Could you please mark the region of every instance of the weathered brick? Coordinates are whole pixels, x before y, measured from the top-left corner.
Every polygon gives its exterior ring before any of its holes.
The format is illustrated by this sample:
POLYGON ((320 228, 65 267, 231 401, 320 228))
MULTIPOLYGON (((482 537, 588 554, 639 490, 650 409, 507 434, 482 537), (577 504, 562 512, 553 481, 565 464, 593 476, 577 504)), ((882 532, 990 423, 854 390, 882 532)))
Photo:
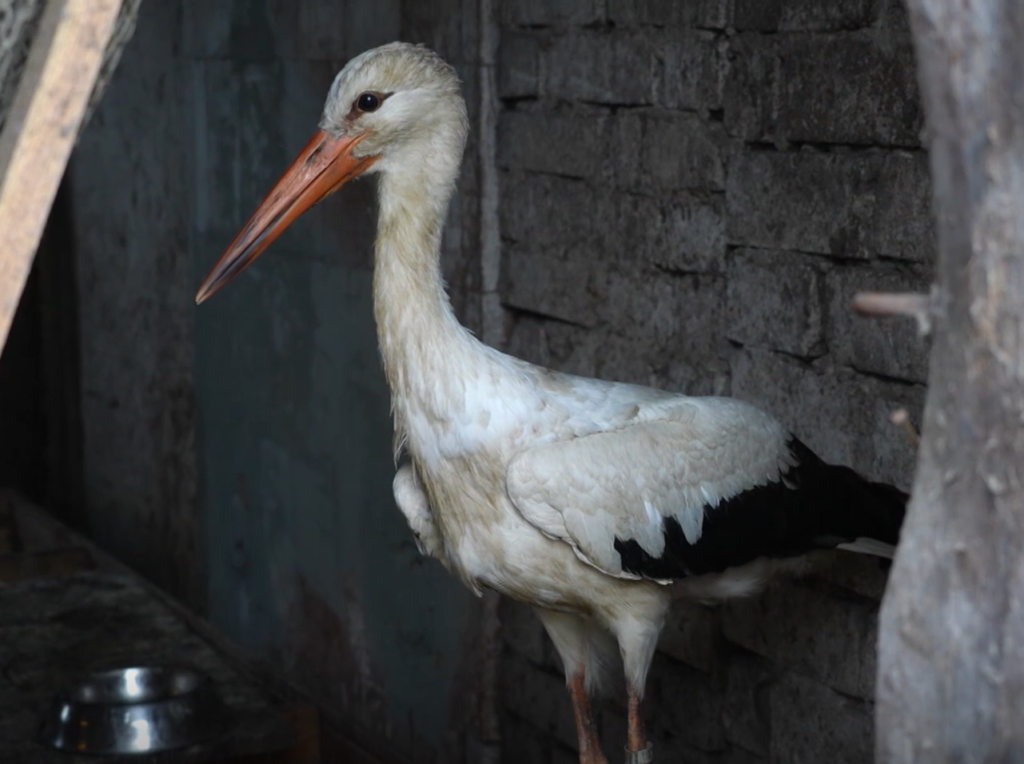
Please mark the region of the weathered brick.
POLYGON ((499 98, 516 98, 537 97, 540 88, 539 71, 542 39, 537 33, 522 33, 502 28, 500 36, 498 59, 497 83, 499 98))
POLYGON ((891 562, 878 557, 839 550, 820 553, 813 569, 815 575, 823 580, 877 601, 881 601, 887 583, 891 562))
POLYGON ((602 21, 604 17, 604 0, 515 0, 515 2, 500 2, 501 21, 506 24, 522 26, 572 25, 584 25, 602 21))
POLYGON ((675 277, 652 280, 648 274, 635 274, 624 280, 606 266, 615 263, 632 270, 637 263, 650 262, 669 269, 717 271, 723 248, 717 208, 700 203, 674 205, 664 199, 624 195, 612 196, 581 181, 537 174, 507 173, 502 186, 503 209, 502 232, 506 240, 501 293, 506 304, 586 326, 595 325, 595 309, 600 306, 606 321, 618 332, 631 333, 630 327, 645 331, 637 322, 647 315, 645 326, 666 326, 666 332, 680 331, 679 321, 706 321, 707 316, 693 315, 693 308, 681 303, 669 305, 660 297, 681 290, 702 305, 722 296, 712 282, 675 277), (666 310, 681 310, 684 315, 668 320, 666 310), (650 313, 654 305, 663 306, 658 313, 650 313), (600 221, 614 221, 609 228, 600 221), (631 310, 616 310, 626 304, 631 310))
POLYGON ((698 603, 679 601, 673 606, 661 635, 658 648, 661 652, 683 663, 709 673, 713 672, 718 666, 723 657, 723 642, 719 621, 719 614, 717 610, 698 603))
POLYGON ((502 747, 502 755, 505 760, 516 762, 529 762, 533 764, 553 764, 551 759, 553 747, 551 738, 533 726, 516 717, 509 714, 503 714, 501 721, 502 747))
POLYGON ((690 0, 683 2, 676 0, 608 0, 608 18, 618 26, 692 27, 711 29, 723 29, 729 24, 729 0, 690 0))
POLYGON ((826 153, 806 150, 797 152, 757 151, 733 152, 728 163, 726 189, 729 243, 830 254, 846 258, 867 257, 874 254, 924 263, 934 259, 934 232, 930 206, 930 179, 925 155, 869 151, 826 153))
POLYGON ((547 645, 547 637, 541 622, 531 608, 508 598, 503 598, 500 605, 501 633, 507 646, 533 663, 542 666, 550 666, 547 645))
MULTIPOLYGON (((578 764, 579 758, 577 751, 561 745, 555 744, 551 746, 550 756, 551 754, 551 764, 578 764)), ((527 760, 511 759, 514 761, 525 761, 527 760)))
POLYGON ((724 294, 724 280, 708 276, 693 276, 652 278, 644 274, 624 273, 616 269, 609 269, 603 272, 606 281, 600 287, 605 302, 602 308, 602 318, 621 335, 647 344, 645 351, 653 361, 663 363, 672 358, 686 358, 706 368, 722 349, 722 338, 719 327, 724 294))
POLYGON ((504 305, 587 327, 597 325, 600 300, 594 298, 592 277, 580 272, 580 262, 555 250, 526 247, 506 248, 501 261, 501 275, 499 291, 504 305))
POLYGON ((873 425, 874 406, 878 391, 878 385, 849 369, 831 366, 827 357, 810 365, 769 351, 745 348, 735 353, 731 360, 732 394, 758 405, 776 417, 825 461, 850 466, 873 478, 874 455, 870 437, 873 425))
POLYGON ((909 37, 894 42, 889 36, 866 32, 834 35, 741 35, 730 49, 732 59, 726 87, 726 116, 732 131, 748 140, 875 145, 919 146, 923 115, 918 95, 913 50, 909 37))
POLYGON ((506 247, 502 265, 501 295, 504 302, 510 306, 552 317, 582 326, 606 325, 613 334, 649 342, 651 353, 685 350, 705 360, 719 350, 720 335, 715 331, 694 332, 707 318, 720 312, 723 283, 713 277, 690 276, 653 278, 624 273, 591 258, 589 262, 583 262, 575 255, 564 255, 557 250, 514 247, 506 247))
POLYGON ((831 366, 828 357, 809 365, 772 352, 746 348, 734 354, 731 362, 732 394, 760 406, 775 416, 827 462, 849 465, 869 478, 908 489, 916 462, 916 456, 904 433, 888 421, 888 414, 897 407, 907 408, 919 425, 925 388, 917 385, 907 385, 869 379, 847 368, 831 366))
POLYGON ((679 663, 656 653, 648 683, 648 694, 650 705, 658 710, 656 722, 657 726, 669 731, 681 742, 704 751, 720 751, 726 748, 722 716, 723 688, 707 674, 679 663))
POLYGON ((661 91, 661 103, 669 108, 701 111, 705 113, 722 108, 728 68, 728 45, 709 32, 688 30, 683 32, 674 31, 658 34, 658 50, 663 59, 664 81, 661 91))
POLYGON ((603 110, 574 107, 570 109, 506 112, 501 121, 501 165, 535 172, 510 172, 502 176, 502 233, 505 238, 528 244, 535 249, 559 245, 584 254, 587 260, 623 259, 650 263, 675 271, 720 271, 725 251, 724 198, 670 192, 671 187, 721 187, 722 169, 716 146, 693 115, 608 116, 603 110), (662 146, 670 140, 676 151, 643 148, 643 159, 630 159, 631 151, 643 146, 662 146), (623 179, 623 184, 649 193, 617 193, 611 187, 612 178, 623 179), (592 183, 574 181, 575 175, 592 183))
MULTIPOLYGON (((765 760, 748 756, 737 749, 706 751, 686 742, 686 736, 674 734, 672 730, 655 730, 650 735, 656 761, 674 764, 756 764, 765 760)), ((616 751, 618 747, 610 750, 616 751)))
MULTIPOLYGON (((503 30, 499 84, 503 98, 522 99, 501 114, 499 138, 503 250, 501 298, 512 310, 505 350, 565 371, 698 393, 732 392, 773 412, 823 458, 906 487, 914 465, 914 450, 887 414, 902 405, 919 418, 924 386, 892 382, 891 321, 878 321, 876 337, 836 325, 855 320, 841 309, 855 271, 901 273, 900 267, 871 259, 907 260, 908 288, 923 288, 917 272, 935 253, 925 153, 877 149, 785 150, 788 141, 916 145, 906 114, 883 102, 901 96, 908 37, 888 31, 876 15, 894 3, 765 1, 761 20, 750 19, 751 1, 735 0, 741 28, 783 33, 718 37, 697 28, 721 28, 725 0, 680 3, 663 0, 606 0, 611 29, 566 28, 589 4, 512 9, 548 29, 503 30), (840 78, 828 67, 858 65, 840 78), (778 145, 774 151, 726 137, 778 145), (851 33, 871 19, 873 31, 851 33), (730 350, 725 336, 745 346, 730 350)), ((648 709, 658 760, 750 764, 769 756, 776 761, 836 760, 824 745, 845 735, 828 714, 800 709, 794 681, 844 721, 870 725, 870 705, 848 700, 812 680, 782 675, 793 669, 849 694, 869 696, 873 681, 876 604, 884 589, 889 566, 877 559, 834 551, 819 554, 812 579, 778 584, 785 594, 750 613, 741 602, 716 610, 685 604, 672 613, 651 678, 648 709)), ((518 723, 515 760, 570 764, 575 738, 569 707, 551 650, 532 614, 520 606, 507 616, 506 639, 512 658, 536 674, 520 681, 551 700, 516 697, 505 702, 532 704, 508 715, 518 723)), ((605 747, 615 757, 626 737, 621 691, 608 706, 597 706, 605 747)))
MULTIPOLYGON (((517 316, 507 347, 510 352, 531 361, 581 375, 654 386, 696 394, 723 393, 718 381, 725 373, 724 362, 719 359, 721 338, 716 329, 718 322, 704 323, 707 316, 715 315, 721 310, 723 285, 717 279, 705 277, 668 277, 661 279, 628 278, 610 271, 595 271, 602 276, 582 284, 577 273, 574 298, 587 305, 585 317, 601 316, 602 329, 588 329, 561 321, 545 322, 532 316, 517 316), (594 298, 593 306, 577 296, 583 292, 594 298)), ((524 298, 522 309, 531 310, 524 298)))
POLYGON ((543 93, 555 98, 616 105, 651 105, 657 102, 661 85, 659 54, 656 44, 649 35, 629 32, 575 29, 554 39, 550 47, 541 53, 543 93))
POLYGON ((871 703, 848 698, 805 677, 788 674, 771 688, 769 701, 771 712, 771 761, 780 764, 868 764, 873 761, 874 745, 873 722, 873 707, 871 703))
POLYGON ((919 146, 923 113, 918 94, 913 46, 909 38, 897 42, 865 33, 823 37, 813 36, 786 37, 780 40, 777 53, 781 62, 776 107, 778 135, 789 141, 919 146))
POLYGON ((718 273, 724 270, 726 249, 723 201, 719 195, 707 200, 687 194, 648 196, 644 195, 622 194, 617 197, 615 228, 623 257, 633 256, 667 271, 685 273, 718 273))
POLYGON ((499 165, 507 168, 531 170, 581 178, 598 178, 608 173, 606 160, 610 147, 609 115, 602 109, 575 106, 554 111, 546 110, 526 110, 506 111, 500 117, 498 135, 499 165))
POLYGON ((723 706, 723 720, 725 737, 730 742, 758 755, 767 756, 769 752, 770 738, 768 695, 770 684, 777 672, 767 660, 745 653, 735 652, 725 670, 725 692, 723 706))
POLYGON ((729 49, 729 63, 723 86, 723 104, 725 128, 729 134, 751 141, 763 140, 774 132, 774 93, 777 88, 778 66, 774 42, 761 35, 747 33, 733 36, 729 49))
POLYGON ((898 35, 909 37, 911 33, 910 24, 907 10, 906 3, 902 2, 883 2, 880 23, 882 29, 889 30, 898 35))
POLYGON ((569 698, 565 688, 563 677, 553 672, 543 670, 515 653, 506 651, 501 662, 501 696, 503 705, 506 710, 536 729, 548 734, 564 745, 575 749, 577 742, 574 719, 569 698))
POLYGON ((507 351, 525 360, 576 375, 641 384, 651 384, 652 373, 646 362, 635 357, 635 342, 613 334, 609 334, 558 321, 550 321, 538 316, 522 314, 516 316, 506 345, 507 351))
POLYGON ((874 458, 871 473, 877 479, 897 486, 904 490, 909 491, 917 461, 917 452, 906 431, 891 422, 890 416, 897 409, 906 409, 914 427, 920 431, 927 388, 923 385, 909 385, 887 384, 879 386, 879 393, 875 405, 874 427, 871 440, 874 458))
POLYGON ((761 756, 748 751, 738 746, 735 746, 724 755, 720 759, 716 760, 716 764, 766 764, 769 760, 767 757, 761 756))
POLYGON ((663 216, 665 236, 664 240, 657 242, 658 248, 649 255, 652 263, 669 270, 712 273, 723 271, 726 251, 725 236, 724 198, 718 196, 706 202, 680 196, 670 197, 663 216))
POLYGON ((784 581, 774 584, 759 597, 732 601, 723 606, 722 627, 727 639, 778 664, 812 676, 827 685, 850 695, 865 698, 873 697, 876 663, 875 646, 877 639, 877 604, 852 595, 847 599, 841 599, 832 591, 815 586, 812 581, 784 581))
MULTIPOLYGON (((564 369, 564 366, 559 366, 564 360, 553 356, 548 346, 547 335, 554 323, 541 316, 524 312, 512 312, 508 316, 503 346, 504 351, 520 359, 543 366, 564 369)), ((574 325, 571 329, 579 329, 574 325)))
POLYGON ((642 145, 643 179, 656 190, 697 189, 720 190, 724 188, 724 170, 718 142, 708 124, 694 114, 666 112, 652 112, 644 116, 644 129, 642 145))
POLYGON ((736 30, 769 32, 784 31, 832 31, 858 29, 871 26, 877 20, 880 6, 885 4, 874 0, 845 0, 841 2, 823 2, 819 0, 734 0, 732 20, 732 25, 736 30))
POLYGON ((644 110, 640 109, 616 110, 609 121, 609 144, 602 159, 603 163, 612 170, 614 184, 620 188, 637 188, 643 186, 641 159, 643 148, 641 139, 644 128, 644 110))
POLYGON ((599 181, 607 187, 640 188, 647 182, 643 175, 641 156, 645 118, 634 110, 615 113, 606 108, 580 104, 552 106, 551 102, 542 103, 503 112, 499 120, 498 145, 498 164, 503 168, 556 174, 568 177, 599 181))
POLYGON ((915 322, 904 317, 896 318, 863 317, 852 310, 852 301, 856 293, 863 291, 892 292, 910 292, 920 288, 921 277, 891 268, 874 267, 870 268, 843 267, 835 269, 827 278, 829 297, 829 347, 836 361, 860 370, 908 381, 923 382, 927 380, 929 343, 919 335, 915 322))
POLYGON ((728 222, 728 241, 732 244, 820 253, 848 258, 870 256, 866 240, 872 224, 878 178, 882 163, 878 153, 844 153, 745 151, 736 154, 730 159, 726 187, 728 222))
MULTIPOLYGON (((701 718, 681 720, 683 726, 677 729, 664 727, 657 723, 659 708, 653 700, 647 703, 648 717, 654 714, 655 725, 648 725, 648 740, 653 746, 655 761, 676 764, 753 764, 749 759, 737 758, 732 751, 716 750, 710 751, 699 748, 688 741, 687 729, 700 725, 701 718)), ((624 710, 619 708, 604 708, 601 713, 601 738, 604 751, 612 753, 611 762, 621 761, 621 751, 626 740, 627 724, 624 710)), ((687 692, 687 687, 679 687, 679 693, 687 692)))
POLYGON ((936 257, 934 223, 931 205, 932 198, 930 173, 927 154, 923 152, 891 152, 886 155, 883 161, 875 195, 874 213, 871 217, 872 224, 866 240, 869 248, 888 257, 928 263, 934 262, 936 257))
POLYGON ((729 338, 744 344, 780 350, 797 356, 812 357, 821 355, 825 351, 823 325, 824 303, 824 278, 813 259, 791 253, 760 250, 742 249, 731 253, 727 274, 727 331, 729 338))
MULTIPOLYGON (((656 724, 648 727, 648 737, 653 746, 655 761, 676 764, 761 764, 768 760, 735 746, 711 751, 702 749, 688 742, 687 729, 700 724, 700 718, 681 720, 679 729, 666 728, 656 724)), ((601 737, 604 751, 612 753, 609 761, 616 762, 622 759, 616 757, 622 750, 627 728, 624 711, 615 709, 608 709, 601 712, 601 737)), ((652 702, 648 704, 657 718, 659 712, 652 702)), ((679 690, 684 693, 685 688, 679 690)))
MULTIPOLYGON (((621 705, 620 698, 610 696, 605 698, 599 713, 599 732, 603 750, 607 752, 621 751, 627 738, 627 722, 626 715, 621 705)), ((645 707, 651 708, 648 702, 645 707)))
POLYGON ((501 176, 501 230, 503 238, 520 243, 536 251, 550 247, 569 247, 576 251, 585 251, 592 258, 596 247, 603 252, 613 248, 609 246, 608 232, 599 222, 612 219, 613 213, 610 199, 583 181, 536 173, 508 172, 501 176))

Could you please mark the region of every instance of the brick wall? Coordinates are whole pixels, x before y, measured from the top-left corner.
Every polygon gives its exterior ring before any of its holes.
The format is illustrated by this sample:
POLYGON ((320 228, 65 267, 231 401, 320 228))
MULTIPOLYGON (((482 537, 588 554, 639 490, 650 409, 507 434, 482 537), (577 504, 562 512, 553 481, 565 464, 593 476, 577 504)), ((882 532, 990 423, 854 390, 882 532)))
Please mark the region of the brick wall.
MULTIPOLYGON (((521 357, 574 373, 648 384, 693 394, 729 394, 755 402, 774 414, 823 457, 907 488, 915 456, 905 436, 887 421, 890 411, 903 406, 919 422, 927 370, 927 348, 908 321, 859 319, 848 307, 857 290, 927 290, 934 257, 928 175, 910 35, 900 0, 502 0, 498 83, 502 106, 498 134, 503 247, 500 298, 508 311, 507 350, 521 357)), ((759 598, 715 608, 685 604, 677 609, 653 668, 648 697, 660 762, 870 762, 877 611, 887 572, 881 561, 836 553, 815 576, 779 584, 759 598)), ((575 732, 556 657, 529 609, 504 603, 504 711, 507 760, 551 764, 574 761, 575 732)), ((601 707, 601 722, 613 762, 624 739, 624 710, 617 696, 601 707)))

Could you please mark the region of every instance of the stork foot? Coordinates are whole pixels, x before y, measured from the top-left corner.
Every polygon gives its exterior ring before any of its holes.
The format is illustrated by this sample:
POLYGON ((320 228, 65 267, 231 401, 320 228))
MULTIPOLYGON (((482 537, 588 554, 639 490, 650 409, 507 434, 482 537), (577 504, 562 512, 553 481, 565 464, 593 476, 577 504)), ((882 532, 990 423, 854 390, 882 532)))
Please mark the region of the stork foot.
POLYGON ((653 744, 647 743, 646 747, 641 750, 630 750, 627 746, 626 751, 626 764, 650 764, 654 761, 653 750, 653 744))

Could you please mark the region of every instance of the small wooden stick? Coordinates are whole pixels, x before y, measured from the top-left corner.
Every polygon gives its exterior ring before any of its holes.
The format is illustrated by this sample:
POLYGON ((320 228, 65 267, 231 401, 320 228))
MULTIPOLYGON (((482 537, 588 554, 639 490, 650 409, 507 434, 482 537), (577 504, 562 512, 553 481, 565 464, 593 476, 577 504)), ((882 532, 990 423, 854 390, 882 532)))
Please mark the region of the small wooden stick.
POLYGON ((910 420, 908 412, 903 408, 899 408, 890 413, 890 421, 904 430, 912 444, 915 448, 919 447, 920 441, 920 436, 910 420))
POLYGON ((931 314, 932 308, 930 295, 915 293, 895 293, 861 292, 855 295, 852 303, 854 310, 864 315, 879 316, 904 315, 912 317, 916 319, 920 333, 925 336, 931 331, 931 314))

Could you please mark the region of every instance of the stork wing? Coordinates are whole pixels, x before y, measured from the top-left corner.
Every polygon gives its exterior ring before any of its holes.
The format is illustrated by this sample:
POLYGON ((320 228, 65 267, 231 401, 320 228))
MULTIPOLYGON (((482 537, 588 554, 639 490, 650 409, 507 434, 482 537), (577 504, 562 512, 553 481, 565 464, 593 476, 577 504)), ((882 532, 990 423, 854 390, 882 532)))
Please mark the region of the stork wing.
POLYGON ((797 460, 786 443, 790 435, 775 420, 753 407, 730 398, 686 399, 643 411, 622 427, 546 444, 518 454, 510 463, 507 475, 507 494, 524 517, 548 536, 571 544, 580 558, 612 577, 668 580, 732 564, 729 553, 701 551, 700 541, 706 530, 706 517, 722 511, 736 497, 764 493, 757 488, 787 492, 784 477, 797 460))

